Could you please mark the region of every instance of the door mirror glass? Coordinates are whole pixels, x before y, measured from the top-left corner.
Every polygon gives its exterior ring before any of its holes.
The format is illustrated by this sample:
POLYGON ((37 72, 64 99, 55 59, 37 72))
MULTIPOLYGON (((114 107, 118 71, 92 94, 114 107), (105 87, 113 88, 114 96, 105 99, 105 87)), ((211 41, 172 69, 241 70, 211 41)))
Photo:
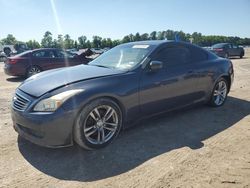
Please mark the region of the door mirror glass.
POLYGON ((151 61, 149 65, 150 71, 155 72, 156 72, 161 69, 163 68, 163 63, 160 61, 151 61))

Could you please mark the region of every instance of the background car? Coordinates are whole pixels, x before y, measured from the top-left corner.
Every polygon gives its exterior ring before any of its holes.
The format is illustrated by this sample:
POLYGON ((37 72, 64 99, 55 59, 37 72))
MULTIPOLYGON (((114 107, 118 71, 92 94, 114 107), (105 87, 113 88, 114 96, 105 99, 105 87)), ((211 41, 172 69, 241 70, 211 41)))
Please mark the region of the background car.
POLYGON ((19 54, 28 50, 29 50, 26 44, 24 43, 18 42, 14 45, 1 45, 0 43, 0 51, 1 53, 0 58, 3 57, 8 57, 13 56, 17 54, 19 54))
POLYGON ((229 43, 219 43, 214 45, 213 45, 210 50, 213 52, 217 55, 221 57, 227 58, 235 56, 239 56, 241 58, 243 57, 245 53, 243 48, 238 46, 238 45, 233 44, 229 43))
POLYGON ((88 149, 98 149, 104 147, 113 141, 122 129, 133 125, 139 120, 161 113, 189 106, 195 104, 209 104, 215 107, 223 106, 233 81, 233 67, 230 60, 221 58, 206 50, 188 43, 168 41, 145 41, 120 45, 111 49, 86 65, 81 65, 58 70, 47 71, 24 81, 17 89, 13 100, 11 113, 15 130, 23 137, 39 145, 52 147, 69 146, 76 142, 82 147, 88 149))
POLYGON ((6 54, 4 52, 0 51, 0 62, 4 62, 7 58, 6 54))
POLYGON ((105 51, 103 49, 99 48, 91 48, 91 51, 95 54, 101 54, 105 51))
POLYGON ((87 58, 86 58, 84 54, 79 55, 68 52, 58 49, 51 48, 48 48, 44 49, 39 49, 31 51, 27 51, 12 57, 10 57, 3 63, 5 63, 4 70, 6 74, 13 76, 22 76, 29 77, 42 71, 63 67, 73 66, 81 64, 86 64, 91 60, 87 58))

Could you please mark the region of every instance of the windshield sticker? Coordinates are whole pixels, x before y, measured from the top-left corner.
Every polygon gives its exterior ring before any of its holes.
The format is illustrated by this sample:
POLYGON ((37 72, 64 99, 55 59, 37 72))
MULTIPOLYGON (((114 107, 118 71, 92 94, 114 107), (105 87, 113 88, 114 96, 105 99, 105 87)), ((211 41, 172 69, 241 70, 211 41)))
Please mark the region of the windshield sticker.
POLYGON ((146 49, 150 46, 148 45, 135 45, 131 48, 137 48, 146 49))

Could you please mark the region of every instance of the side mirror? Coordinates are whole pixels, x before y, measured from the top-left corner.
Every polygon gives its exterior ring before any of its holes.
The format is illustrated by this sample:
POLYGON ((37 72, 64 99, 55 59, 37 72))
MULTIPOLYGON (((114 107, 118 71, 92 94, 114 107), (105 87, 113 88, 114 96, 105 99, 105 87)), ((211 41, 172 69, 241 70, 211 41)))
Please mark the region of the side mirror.
POLYGON ((149 68, 151 72, 156 72, 161 69, 163 68, 163 63, 160 61, 151 61, 149 64, 149 68))

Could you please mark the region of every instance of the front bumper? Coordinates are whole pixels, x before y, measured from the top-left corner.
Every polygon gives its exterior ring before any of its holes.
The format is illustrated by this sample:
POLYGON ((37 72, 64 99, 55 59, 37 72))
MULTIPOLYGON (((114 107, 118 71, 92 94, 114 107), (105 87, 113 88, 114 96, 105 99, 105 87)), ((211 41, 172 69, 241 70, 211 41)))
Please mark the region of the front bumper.
POLYGON ((11 114, 13 122, 14 129, 17 131, 20 136, 38 145, 48 147, 62 147, 69 146, 73 145, 73 137, 72 133, 74 122, 76 115, 74 112, 68 112, 63 109, 59 109, 53 113, 51 112, 45 113, 39 112, 19 111, 13 108, 11 110, 11 114))

